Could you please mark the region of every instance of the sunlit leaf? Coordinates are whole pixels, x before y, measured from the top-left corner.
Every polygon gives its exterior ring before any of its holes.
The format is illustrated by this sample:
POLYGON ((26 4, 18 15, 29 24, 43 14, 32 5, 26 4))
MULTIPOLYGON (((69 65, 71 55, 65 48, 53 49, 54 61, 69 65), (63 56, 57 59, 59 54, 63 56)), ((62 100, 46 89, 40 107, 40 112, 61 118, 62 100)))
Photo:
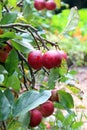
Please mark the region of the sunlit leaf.
POLYGON ((16 4, 17 0, 8 0, 9 4, 14 7, 16 7, 16 4))
POLYGON ((72 129, 76 129, 74 130, 80 129, 83 124, 83 122, 81 121, 77 121, 79 122, 74 122, 72 125, 72 129))
POLYGON ((2 3, 0 1, 0 20, 2 17, 2 3))
POLYGON ((62 7, 61 6, 61 0, 54 0, 58 8, 62 7))
POLYGON ((73 7, 73 9, 72 7, 68 18, 68 22, 63 32, 63 34, 67 34, 68 33, 76 28, 79 22, 79 16, 78 11, 76 7, 73 7))

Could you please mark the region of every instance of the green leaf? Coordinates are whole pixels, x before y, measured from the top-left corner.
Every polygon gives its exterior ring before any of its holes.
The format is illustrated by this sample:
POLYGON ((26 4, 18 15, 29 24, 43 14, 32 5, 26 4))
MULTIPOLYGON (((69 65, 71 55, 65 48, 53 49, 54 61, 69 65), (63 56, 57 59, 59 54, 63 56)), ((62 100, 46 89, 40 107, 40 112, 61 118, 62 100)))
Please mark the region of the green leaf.
POLYGON ((17 17, 17 13, 14 13, 10 12, 12 13, 6 13, 2 18, 0 22, 0 24, 7 24, 14 23, 15 22, 17 17))
POLYGON ((10 89, 6 89, 4 92, 5 95, 8 100, 9 103, 12 107, 14 103, 14 96, 10 89))
POLYGON ((31 1, 29 0, 25 0, 23 3, 23 14, 24 18, 28 19, 26 20, 29 21, 32 17, 32 12, 31 1))
POLYGON ((67 65, 65 61, 62 61, 61 67, 59 68, 59 72, 60 76, 65 76, 63 75, 67 74, 67 69, 68 71, 67 65))
POLYGON ((63 111, 58 110, 55 114, 55 115, 58 121, 59 120, 63 122, 64 120, 64 116, 62 112, 63 111))
POLYGON ((71 127, 71 125, 75 120, 76 115, 75 114, 73 111, 72 113, 71 113, 67 115, 66 116, 63 122, 63 127, 64 125, 67 129, 67 126, 70 127, 71 127))
POLYGON ((55 86, 56 81, 59 77, 59 68, 54 68, 50 70, 50 73, 48 79, 48 85, 50 88, 54 88, 55 86))
POLYGON ((23 53, 29 53, 31 51, 35 50, 31 44, 26 40, 25 39, 23 40, 11 40, 12 45, 18 50, 22 52, 23 53))
POLYGON ((65 90, 59 90, 58 92, 59 96, 59 100, 60 98, 59 103, 66 109, 73 108, 74 106, 74 102, 72 97, 70 93, 69 95, 69 93, 64 91, 65 90))
POLYGON ((18 91, 20 88, 20 82, 17 76, 13 74, 14 75, 9 76, 6 81, 5 85, 9 88, 10 87, 14 89, 16 91, 18 91))
POLYGON ((22 123, 23 127, 26 129, 28 129, 29 124, 30 120, 30 113, 28 112, 24 114, 19 116, 18 121, 22 123))
POLYGON ((13 32, 8 32, 10 31, 3 33, 5 34, 0 35, 0 38, 5 38, 10 39, 17 38, 21 38, 21 37, 17 35, 13 32))
POLYGON ((24 114, 29 111, 35 108, 41 104, 47 101, 51 95, 51 91, 47 90, 40 92, 32 90, 30 91, 28 91, 22 94, 18 99, 14 105, 13 112, 13 116, 15 117, 21 115, 19 114, 24 114))
POLYGON ((9 116, 10 112, 11 108, 10 110, 10 105, 7 99, 2 91, 0 91, 0 121, 6 120, 9 116))
POLYGON ((16 7, 16 4, 17 0, 8 0, 9 4, 14 7, 16 7))
POLYGON ((22 127, 24 126, 21 124, 22 123, 17 120, 13 120, 12 123, 11 121, 9 125, 8 123, 7 130, 24 130, 26 129, 22 127))
POLYGON ((8 74, 7 70, 3 67, 5 66, 0 65, 0 74, 8 74))
POLYGON ((0 2, 0 21, 2 17, 2 2, 0 2))
POLYGON ((4 75, 2 74, 0 74, 0 83, 1 85, 4 80, 4 75))
POLYGON ((79 122, 74 122, 72 125, 72 130, 77 130, 81 128, 83 124, 83 122, 81 121, 77 121, 79 122))
POLYGON ((68 18, 68 22, 63 32, 63 34, 67 34, 68 33, 76 28, 79 22, 79 16, 78 11, 76 7, 73 7, 73 9, 72 7, 68 18))
POLYGON ((6 59, 5 66, 6 69, 9 73, 9 75, 13 74, 18 66, 18 56, 17 52, 13 49, 12 49, 9 54, 8 58, 6 59))

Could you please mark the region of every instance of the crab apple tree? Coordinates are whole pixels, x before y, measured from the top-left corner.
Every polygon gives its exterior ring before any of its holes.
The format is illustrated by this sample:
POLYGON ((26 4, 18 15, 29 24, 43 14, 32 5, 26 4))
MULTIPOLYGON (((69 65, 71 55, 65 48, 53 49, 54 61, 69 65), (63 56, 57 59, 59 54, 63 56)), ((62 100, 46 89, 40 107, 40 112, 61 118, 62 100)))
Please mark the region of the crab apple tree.
MULTIPOLYGON (((71 29, 76 27, 76 23, 77 21, 78 15, 76 7, 71 10, 68 23, 66 27, 63 32, 59 36, 59 32, 55 33, 58 29, 59 25, 58 21, 56 21, 56 15, 54 10, 62 6, 60 1, 52 0, 10 0, 6 1, 2 0, 0 2, 0 130, 24 130, 35 129, 42 130, 46 129, 46 124, 48 123, 51 129, 73 129, 76 125, 78 129, 78 122, 76 122, 76 115, 72 110, 74 107, 74 102, 71 94, 65 91, 67 89, 63 89, 59 86, 62 82, 65 83, 71 77, 71 73, 68 69, 67 62, 68 53, 63 51, 66 48, 61 47, 62 39, 70 30, 71 29), (68 115, 64 116, 62 110, 67 111, 68 115), (54 26, 54 18, 56 24, 54 26), (61 128, 59 127, 61 123, 61 128), (63 63, 63 59, 65 59, 63 63)), ((63 22, 65 21, 60 21, 63 22)), ((81 126, 81 121, 80 124, 81 126)))

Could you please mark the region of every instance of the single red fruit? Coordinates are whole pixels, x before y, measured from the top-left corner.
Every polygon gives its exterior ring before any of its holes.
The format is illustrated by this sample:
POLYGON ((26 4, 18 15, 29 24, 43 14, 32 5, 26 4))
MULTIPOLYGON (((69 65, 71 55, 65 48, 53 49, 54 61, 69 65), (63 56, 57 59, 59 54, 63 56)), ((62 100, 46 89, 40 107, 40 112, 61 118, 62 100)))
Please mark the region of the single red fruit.
POLYGON ((55 4, 54 0, 49 0, 45 2, 45 8, 48 10, 54 10, 56 7, 56 2, 55 4))
POLYGON ((8 53, 3 51, 4 50, 0 50, 0 62, 3 63, 5 62, 8 56, 8 53))
POLYGON ((12 48, 8 45, 4 46, 4 50, 3 48, 4 51, 9 53, 10 52, 12 48))
POLYGON ((48 69, 49 69, 60 66, 62 59, 61 55, 58 51, 54 50, 49 50, 51 51, 47 51, 44 55, 43 53, 42 62, 44 67, 48 69))
POLYGON ((65 52, 62 50, 60 50, 59 53, 61 54, 62 58, 63 59, 67 60, 67 56, 66 52, 65 52))
POLYGON ((55 89, 51 91, 51 97, 48 99, 51 101, 55 101, 59 102, 58 90, 55 89))
POLYGON ((42 115, 40 111, 36 109, 34 109, 30 111, 30 121, 29 126, 34 127, 38 126, 40 123, 42 119, 42 115))
POLYGON ((44 103, 40 105, 39 109, 42 114, 43 117, 47 117, 53 114, 54 110, 54 106, 53 102, 52 102, 48 100, 49 101, 47 101, 44 103))
POLYGON ((38 10, 43 10, 45 7, 45 0, 34 0, 34 7, 38 10))
POLYGON ((28 56, 28 64, 33 68, 37 70, 41 68, 42 66, 42 54, 40 50, 37 50, 30 52, 28 56))

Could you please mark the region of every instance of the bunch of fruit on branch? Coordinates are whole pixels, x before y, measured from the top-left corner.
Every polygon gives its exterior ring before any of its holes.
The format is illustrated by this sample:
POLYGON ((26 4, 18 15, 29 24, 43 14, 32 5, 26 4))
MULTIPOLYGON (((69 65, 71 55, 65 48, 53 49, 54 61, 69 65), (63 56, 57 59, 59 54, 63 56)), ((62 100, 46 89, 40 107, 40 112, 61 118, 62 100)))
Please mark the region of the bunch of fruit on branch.
POLYGON ((41 10, 45 9, 50 10, 55 10, 56 8, 56 2, 55 4, 54 0, 34 0, 34 6, 37 10, 41 10))
POLYGON ((29 110, 30 116, 30 121, 29 125, 30 127, 34 127, 38 126, 41 122, 43 118, 46 118, 52 115, 55 111, 54 106, 54 102, 59 102, 59 99, 58 92, 55 88, 54 90, 51 90, 51 97, 48 99, 50 100, 48 100, 36 108, 31 110, 30 112, 29 110))
POLYGON ((38 70, 42 68, 43 67, 45 67, 47 69, 51 69, 56 67, 60 67, 63 59, 66 60, 67 60, 67 54, 62 50, 52 50, 46 51, 43 55, 40 50, 36 50, 31 52, 28 54, 28 64, 34 69, 38 70))

